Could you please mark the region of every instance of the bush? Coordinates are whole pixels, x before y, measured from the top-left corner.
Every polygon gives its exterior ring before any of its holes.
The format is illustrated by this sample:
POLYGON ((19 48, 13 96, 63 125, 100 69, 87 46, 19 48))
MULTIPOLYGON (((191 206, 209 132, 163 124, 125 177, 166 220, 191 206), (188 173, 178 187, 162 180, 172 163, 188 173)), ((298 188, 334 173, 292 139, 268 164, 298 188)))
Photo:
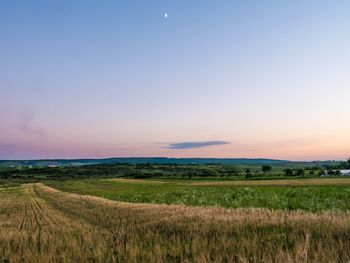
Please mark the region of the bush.
POLYGON ((296 175, 299 176, 304 176, 305 174, 305 170, 303 169, 297 169, 296 171, 296 175))
POLYGON ((293 176, 294 174, 293 170, 289 168, 288 168, 284 170, 286 176, 293 176))
POLYGON ((137 179, 145 179, 152 178, 152 175, 150 174, 140 174, 136 175, 132 178, 137 179))
POLYGON ((270 165, 263 165, 262 167, 262 171, 265 173, 272 171, 272 166, 270 165))

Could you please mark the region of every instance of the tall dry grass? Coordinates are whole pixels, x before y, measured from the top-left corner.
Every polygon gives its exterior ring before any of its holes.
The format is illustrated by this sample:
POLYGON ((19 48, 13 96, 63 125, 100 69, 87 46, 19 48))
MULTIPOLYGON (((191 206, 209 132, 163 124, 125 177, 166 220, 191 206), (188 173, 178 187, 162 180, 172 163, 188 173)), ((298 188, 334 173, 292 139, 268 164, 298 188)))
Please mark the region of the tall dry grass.
MULTIPOLYGON (((350 185, 350 178, 344 177, 340 177, 336 178, 320 178, 298 179, 285 179, 263 180, 239 180, 231 181, 227 180, 219 181, 200 181, 191 183, 191 185, 214 186, 335 186, 339 185, 343 186, 346 185, 350 185)), ((107 179, 110 180, 122 180, 120 179, 107 179)), ((129 180, 130 182, 133 180, 129 180)))
POLYGON ((133 204, 110 201, 100 198, 64 193, 39 184, 0 190, 0 260, 6 259, 10 262, 345 262, 350 261, 350 213, 329 212, 320 214, 297 212, 272 211, 264 209, 238 209, 204 208, 143 204, 133 204))

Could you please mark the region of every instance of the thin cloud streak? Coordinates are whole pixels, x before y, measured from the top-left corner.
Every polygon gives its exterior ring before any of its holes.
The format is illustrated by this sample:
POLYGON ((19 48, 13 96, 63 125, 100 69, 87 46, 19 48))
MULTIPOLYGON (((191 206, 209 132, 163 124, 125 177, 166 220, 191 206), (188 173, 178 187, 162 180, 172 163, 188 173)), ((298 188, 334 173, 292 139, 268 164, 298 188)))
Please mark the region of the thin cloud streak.
POLYGON ((37 138, 42 140, 47 138, 47 133, 45 129, 33 126, 33 123, 35 116, 34 112, 30 111, 31 110, 27 111, 22 110, 19 114, 18 117, 18 129, 23 133, 27 135, 37 137, 37 138))
POLYGON ((231 142, 221 141, 206 141, 204 142, 189 142, 173 143, 166 147, 164 148, 175 149, 187 149, 200 148, 214 146, 225 145, 230 143, 231 142))

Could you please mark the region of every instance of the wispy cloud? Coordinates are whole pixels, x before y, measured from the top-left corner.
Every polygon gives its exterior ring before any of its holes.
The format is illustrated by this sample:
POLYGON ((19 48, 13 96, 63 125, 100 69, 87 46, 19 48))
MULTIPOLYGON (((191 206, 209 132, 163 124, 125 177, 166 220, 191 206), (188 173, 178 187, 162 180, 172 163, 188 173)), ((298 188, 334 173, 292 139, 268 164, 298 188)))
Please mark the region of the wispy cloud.
POLYGON ((231 142, 221 141, 206 141, 202 142, 186 142, 174 143, 170 144, 164 148, 175 149, 187 149, 198 148, 214 146, 229 144, 231 142))
POLYGON ((30 136, 34 136, 38 138, 39 139, 46 139, 47 135, 47 133, 45 129, 39 127, 35 127, 33 124, 35 116, 34 112, 33 112, 29 110, 25 111, 23 110, 19 113, 18 118, 18 129, 23 133, 30 136))

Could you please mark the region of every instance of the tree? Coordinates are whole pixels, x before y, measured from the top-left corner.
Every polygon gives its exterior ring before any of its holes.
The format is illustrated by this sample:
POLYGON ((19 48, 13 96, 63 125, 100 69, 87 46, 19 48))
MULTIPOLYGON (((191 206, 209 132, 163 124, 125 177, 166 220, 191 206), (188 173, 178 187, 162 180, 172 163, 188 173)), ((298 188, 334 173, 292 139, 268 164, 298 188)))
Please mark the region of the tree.
POLYGON ((304 176, 305 174, 305 170, 300 168, 301 169, 297 169, 296 171, 296 175, 299 176, 304 176))
POLYGON ((231 168, 231 172, 235 175, 239 175, 239 174, 241 171, 241 169, 237 166, 232 166, 231 168))
POLYGON ((284 170, 286 176, 293 176, 294 174, 293 170, 289 168, 288 168, 284 170))
POLYGON ((270 165, 263 165, 262 167, 262 171, 265 173, 272 171, 272 166, 270 165))
POLYGON ((0 173, 0 178, 2 178, 7 179, 11 177, 11 172, 9 171, 5 171, 0 173))
POLYGON ((219 168, 219 172, 220 174, 224 174, 228 176, 233 175, 238 175, 241 171, 240 167, 239 167, 235 165, 224 165, 219 168))
POLYGON ((319 172, 319 176, 325 176, 326 175, 326 171, 323 169, 322 168, 319 172))
POLYGON ((334 175, 334 171, 331 169, 327 169, 327 174, 330 175, 334 175))
POLYGON ((343 169, 347 169, 349 165, 347 161, 345 162, 340 162, 340 165, 339 163, 338 168, 343 169))

